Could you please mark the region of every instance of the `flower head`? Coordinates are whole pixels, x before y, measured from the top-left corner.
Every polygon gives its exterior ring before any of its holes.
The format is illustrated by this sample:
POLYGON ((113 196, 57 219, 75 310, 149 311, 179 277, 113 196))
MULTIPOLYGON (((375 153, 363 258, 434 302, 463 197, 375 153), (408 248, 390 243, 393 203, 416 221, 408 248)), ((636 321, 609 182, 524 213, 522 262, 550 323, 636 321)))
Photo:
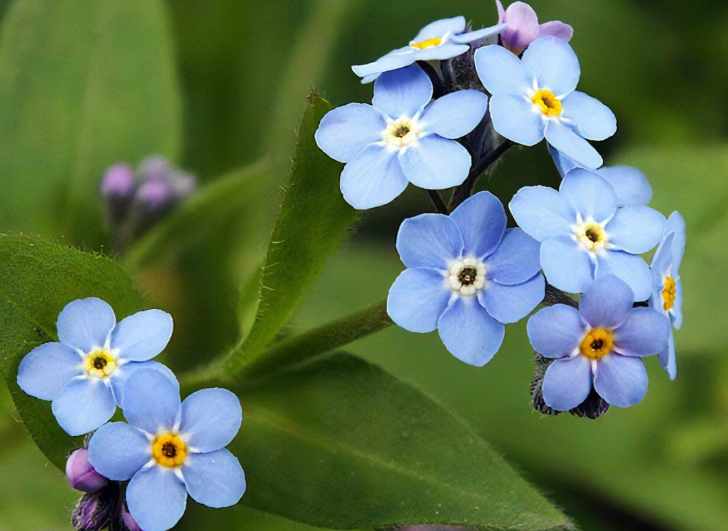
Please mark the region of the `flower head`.
POLYGON ((580 77, 580 68, 578 60, 570 45, 561 39, 549 36, 536 39, 524 53, 522 59, 500 46, 486 46, 476 51, 475 58, 477 72, 485 88, 492 94, 490 109, 494 128, 501 135, 519 144, 533 146, 545 138, 550 145, 587 168, 599 168, 603 162, 601 157, 587 140, 603 140, 616 133, 616 119, 611 110, 594 98, 575 90, 580 77))
POLYGON ((573 36, 573 28, 567 24, 557 21, 552 21, 539 25, 537 14, 530 5, 522 2, 514 2, 505 10, 500 0, 496 0, 499 17, 499 23, 506 24, 507 28, 501 34, 501 41, 503 46, 518 56, 535 40, 543 36, 553 36, 568 43, 573 36))
POLYGON ((145 531, 165 531, 175 526, 184 513, 188 493, 196 502, 215 508, 226 507, 236 504, 245 492, 245 475, 237 459, 225 448, 238 433, 242 420, 242 411, 238 398, 232 393, 223 389, 205 389, 192 394, 184 402, 180 402, 179 390, 164 375, 152 370, 140 370, 127 382, 123 411, 128 423, 116 422, 101 427, 92 437, 89 444, 89 454, 91 462, 98 472, 115 481, 129 481, 126 496, 127 506, 134 521, 145 531))
POLYGON ((409 182, 426 189, 443 189, 459 185, 467 178, 472 160, 467 150, 455 140, 468 134, 480 123, 487 110, 487 96, 475 90, 464 90, 447 95, 432 102, 433 86, 428 76, 417 65, 382 75, 374 85, 373 105, 351 104, 332 110, 323 119, 316 134, 317 145, 328 155, 339 162, 347 163, 341 176, 341 190, 347 202, 357 209, 366 209, 387 204, 402 193, 409 182))
POLYGON ((66 473, 69 484, 72 488, 83 492, 92 493, 97 491, 103 487, 108 483, 108 479, 100 475, 92 466, 88 458, 88 449, 82 448, 73 452, 69 457, 66 464, 66 473))
POLYGON ((538 255, 539 244, 519 229, 506 230, 506 214, 500 201, 489 192, 480 192, 467 200, 448 216, 437 214, 425 214, 403 221, 397 239, 397 249, 407 269, 399 276, 390 290, 387 305, 388 314, 396 324, 411 332, 426 333, 437 329, 446 348, 458 359, 475 366, 482 366, 491 360, 502 344, 506 324, 516 322, 530 313, 544 299, 545 283, 540 271, 538 255))
POLYGON ((164 377, 177 384, 171 371, 159 363, 149 361, 163 351, 172 336, 173 325, 172 316, 160 310, 142 311, 126 318, 117 324, 113 309, 98 297, 72 301, 59 314, 57 325, 59 342, 47 343, 33 349, 20 363, 17 380, 19 387, 28 394, 40 399, 52 401, 52 411, 60 425, 70 435, 82 435, 97 429, 111 418, 117 406, 123 403, 124 386, 129 376, 139 369, 150 368, 163 373, 164 377))
POLYGON ((547 368, 542 389, 544 400, 549 407, 559 411, 567 411, 577 407, 587 399, 593 387, 600 396, 613 406, 628 407, 641 401, 647 393, 648 377, 641 358, 661 352, 668 344, 669 322, 663 315, 649 308, 633 308, 634 295, 628 285, 613 275, 607 275, 596 281, 583 295, 579 303, 579 309, 560 304, 540 310, 528 321, 528 335, 533 348, 544 357, 556 360, 547 368))
POLYGON ((663 233, 665 219, 660 213, 646 206, 617 207, 618 201, 613 189, 604 179, 585 170, 577 169, 568 174, 563 180, 559 191, 543 186, 527 187, 520 190, 510 203, 510 209, 518 225, 528 234, 541 243, 541 264, 547 279, 554 287, 570 293, 582 293, 598 278, 612 273, 629 285, 638 301, 647 301, 652 290, 651 274, 646 262, 638 255, 650 251, 658 244, 663 233))

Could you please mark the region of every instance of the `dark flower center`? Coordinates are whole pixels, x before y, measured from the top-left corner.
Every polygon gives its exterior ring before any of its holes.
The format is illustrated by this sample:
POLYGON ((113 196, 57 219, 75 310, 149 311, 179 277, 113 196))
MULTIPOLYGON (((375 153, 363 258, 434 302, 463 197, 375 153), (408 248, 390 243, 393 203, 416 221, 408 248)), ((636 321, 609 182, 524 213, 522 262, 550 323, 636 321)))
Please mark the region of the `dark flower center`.
POLYGON ((462 269, 458 276, 458 280, 464 285, 470 285, 474 283, 476 279, 477 275, 477 269, 469 266, 462 269))
POLYGON ((162 449, 162 453, 167 457, 172 458, 176 456, 177 454, 177 448, 173 443, 169 442, 163 445, 162 449))
POLYGON ((106 367, 108 363, 106 359, 102 357, 96 357, 93 361, 93 367, 98 370, 102 370, 106 367))
POLYGON ((408 134, 410 133, 410 129, 406 126, 400 126, 394 133, 395 136, 399 138, 403 138, 408 134))
POLYGON ((599 242, 600 238, 600 236, 596 231, 592 229, 587 229, 586 234, 587 238, 594 243, 595 243, 599 242))
POLYGON ((597 339, 592 342, 590 346, 591 346, 592 350, 598 350, 602 349, 604 345, 604 341, 601 339, 597 339))

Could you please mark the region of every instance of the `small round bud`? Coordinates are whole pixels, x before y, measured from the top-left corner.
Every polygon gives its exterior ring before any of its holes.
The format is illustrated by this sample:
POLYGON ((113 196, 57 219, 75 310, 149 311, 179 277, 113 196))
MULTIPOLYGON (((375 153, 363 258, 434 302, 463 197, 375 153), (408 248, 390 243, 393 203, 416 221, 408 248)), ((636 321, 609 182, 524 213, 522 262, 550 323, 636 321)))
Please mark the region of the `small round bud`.
POLYGON ((124 503, 121 510, 121 519, 128 531, 142 531, 141 529, 132 516, 129 511, 127 507, 126 503, 124 503))
POLYGON ((132 168, 125 164, 118 164, 109 168, 104 175, 101 186, 101 195, 105 197, 122 198, 129 198, 134 194, 135 180, 132 168))
POLYGON ((88 493, 93 493, 105 486, 108 482, 107 478, 103 477, 94 469, 89 460, 88 455, 88 450, 84 449, 78 449, 71 454, 68 459, 66 465, 66 473, 68 480, 70 486, 77 490, 88 493))
POLYGON ((169 174, 173 169, 171 165, 167 159, 160 155, 157 155, 146 158, 139 166, 139 174, 143 180, 166 179, 169 174))
POLYGON ((141 185, 137 193, 137 197, 140 203, 150 212, 156 212, 164 210, 173 200, 173 191, 166 179, 154 178, 148 180, 141 185))

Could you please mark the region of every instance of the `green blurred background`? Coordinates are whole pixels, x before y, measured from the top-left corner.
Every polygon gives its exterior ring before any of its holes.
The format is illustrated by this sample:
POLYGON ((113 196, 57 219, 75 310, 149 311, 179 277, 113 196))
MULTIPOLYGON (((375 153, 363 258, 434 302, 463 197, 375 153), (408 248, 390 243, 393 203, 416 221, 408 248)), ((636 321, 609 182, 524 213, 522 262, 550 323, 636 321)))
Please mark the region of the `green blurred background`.
MULTIPOLYGON (((652 383, 646 401, 628 410, 613 410, 596 422, 571 417, 543 418, 531 410, 528 389, 533 367, 524 324, 511 326, 503 349, 485 369, 471 368, 450 357, 434 334, 420 336, 393 328, 353 344, 349 350, 388 369, 458 411, 517 468, 586 530, 728 530, 728 347, 725 273, 728 257, 728 4, 714 0, 569 0, 533 0, 541 21, 560 19, 575 26, 573 45, 583 65, 581 89, 608 104, 619 118, 618 135, 598 146, 609 164, 626 163, 646 170, 655 191, 653 206, 666 214, 679 209, 688 222, 688 250, 682 269, 686 300, 684 329, 678 335, 679 377, 670 383, 655 358, 647 361, 652 383)), ((305 95, 315 87, 335 105, 371 99, 371 86, 362 86, 348 67, 373 60, 412 38, 423 25, 435 19, 463 14, 478 27, 496 22, 496 8, 491 0, 402 0, 395 2, 356 0, 168 0, 163 13, 174 43, 173 53, 181 99, 181 146, 160 142, 158 150, 197 175, 202 185, 271 153, 280 179, 268 184, 272 193, 283 181, 305 95)), ((260 262, 275 214, 278 194, 269 193, 248 202, 214 229, 138 272, 138 282, 153 301, 175 315, 176 333, 164 362, 183 370, 235 343, 240 335, 238 294, 260 262)), ((290 331, 301 331, 383 299, 401 268, 392 243, 399 223, 408 216, 432 209, 423 191, 412 187, 391 205, 366 214, 341 251, 333 257, 290 331)), ((34 445, 17 419, 4 383, 0 386, 0 531, 65 530, 76 495, 34 445)), ((15 202, 9 215, 0 212, 0 231, 30 231, 64 239, 81 247, 114 253, 104 227, 100 203, 87 206, 76 225, 66 223, 69 213, 53 206, 41 210, 35 202, 15 202)), ((520 186, 541 183, 558 186, 558 176, 543 146, 528 150, 513 150, 484 184, 507 202, 520 186)), ((226 529, 225 511, 193 511, 180 526, 186 529, 226 529)), ((100 65, 115 72, 115 82, 134 87, 134 60, 124 65, 100 65)), ((287 529, 285 521, 262 519, 250 529, 287 529)), ((0 167, 0 196, 18 175, 0 167)), ((77 50, 76 63, 83 63, 86 50, 77 50)), ((37 188, 43 191, 44 175, 37 175, 37 188)), ((118 161, 100 159, 99 169, 118 161)), ((4 1, 3 16, 13 1, 4 1)))

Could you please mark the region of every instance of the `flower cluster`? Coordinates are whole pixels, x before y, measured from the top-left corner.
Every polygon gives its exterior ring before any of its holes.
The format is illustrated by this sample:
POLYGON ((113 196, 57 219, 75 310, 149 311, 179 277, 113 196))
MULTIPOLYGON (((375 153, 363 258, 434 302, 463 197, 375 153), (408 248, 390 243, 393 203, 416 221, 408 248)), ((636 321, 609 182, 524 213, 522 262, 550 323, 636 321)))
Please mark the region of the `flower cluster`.
POLYGON ((437 330, 445 348, 458 359, 479 368, 490 361, 502 345, 506 325, 524 319, 541 304, 546 305, 528 321, 528 335, 544 373, 537 384, 535 401, 551 412, 581 411, 592 402, 600 413, 610 406, 627 407, 641 401, 647 391, 647 376, 641 357, 657 355, 671 378, 676 376, 675 345, 670 326, 681 328, 682 288, 678 271, 685 248, 685 223, 677 212, 668 219, 648 206, 653 192, 645 174, 632 167, 607 167, 592 143, 614 136, 618 122, 609 107, 577 89, 582 69, 570 44, 573 28, 559 21, 539 24, 535 11, 520 1, 505 8, 496 0, 499 20, 493 27, 472 31, 461 17, 437 21, 425 27, 407 46, 388 53, 373 63, 352 67, 365 84, 374 80, 372 105, 354 103, 332 110, 321 122, 315 137, 319 147, 332 158, 345 164, 340 180, 343 198, 357 210, 383 206, 402 194, 409 183, 428 190, 438 214, 425 214, 403 221, 395 244, 406 269, 393 283, 387 302, 388 315, 400 327, 419 334, 437 330), (508 229, 506 212, 500 200, 488 192, 473 193, 477 179, 513 145, 533 146, 545 140, 562 181, 558 190, 542 186, 521 188, 508 204, 516 226, 508 229), (658 247, 650 266, 641 256, 658 247), (439 191, 453 189, 448 205, 439 191))

